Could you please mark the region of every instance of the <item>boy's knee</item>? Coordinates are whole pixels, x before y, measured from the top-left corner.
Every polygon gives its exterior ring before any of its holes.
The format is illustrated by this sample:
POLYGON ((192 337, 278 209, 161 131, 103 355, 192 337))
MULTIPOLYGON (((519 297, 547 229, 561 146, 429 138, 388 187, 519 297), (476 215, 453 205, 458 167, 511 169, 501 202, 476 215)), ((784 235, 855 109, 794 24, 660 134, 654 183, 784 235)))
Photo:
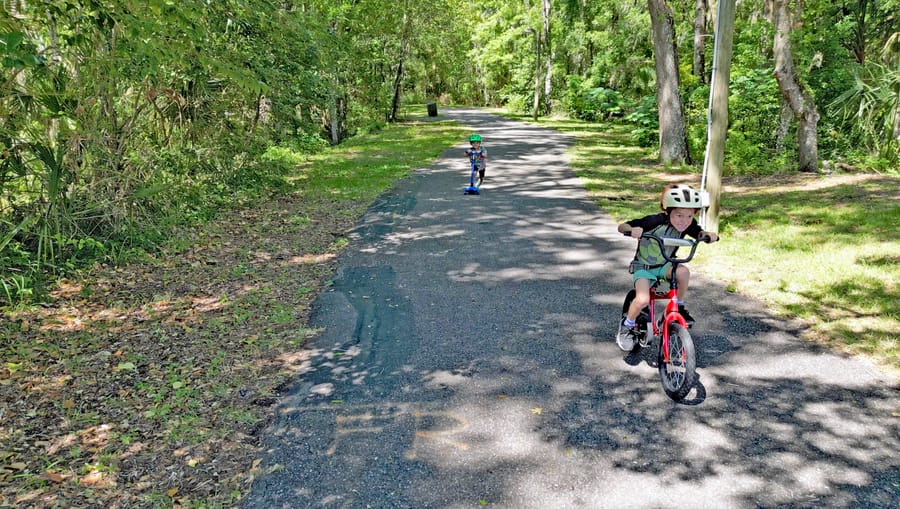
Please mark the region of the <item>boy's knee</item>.
POLYGON ((650 301, 649 294, 645 295, 637 294, 633 300, 633 304, 642 308, 648 305, 650 301))

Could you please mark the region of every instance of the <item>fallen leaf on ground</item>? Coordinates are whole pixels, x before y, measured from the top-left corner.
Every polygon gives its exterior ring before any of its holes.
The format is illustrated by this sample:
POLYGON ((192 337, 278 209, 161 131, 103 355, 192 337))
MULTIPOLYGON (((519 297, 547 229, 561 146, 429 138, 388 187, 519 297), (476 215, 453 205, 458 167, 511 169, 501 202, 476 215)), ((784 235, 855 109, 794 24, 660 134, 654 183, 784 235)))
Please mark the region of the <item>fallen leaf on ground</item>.
POLYGON ((43 472, 43 477, 52 482, 57 483, 61 483, 66 480, 67 476, 54 472, 48 471, 43 472))
POLYGON ((94 470, 83 477, 79 481, 82 486, 90 486, 100 488, 110 488, 115 487, 116 483, 115 477, 111 474, 94 470))

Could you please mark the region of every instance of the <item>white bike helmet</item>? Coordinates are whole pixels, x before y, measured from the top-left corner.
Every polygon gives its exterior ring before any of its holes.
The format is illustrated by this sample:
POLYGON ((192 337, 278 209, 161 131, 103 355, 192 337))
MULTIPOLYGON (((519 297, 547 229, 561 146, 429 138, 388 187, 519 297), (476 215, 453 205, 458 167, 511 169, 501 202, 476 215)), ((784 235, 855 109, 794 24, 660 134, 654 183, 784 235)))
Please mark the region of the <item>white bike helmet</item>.
POLYGON ((663 192, 661 203, 664 210, 672 208, 680 208, 699 209, 703 207, 700 192, 687 185, 683 184, 677 184, 672 186, 668 186, 663 192))

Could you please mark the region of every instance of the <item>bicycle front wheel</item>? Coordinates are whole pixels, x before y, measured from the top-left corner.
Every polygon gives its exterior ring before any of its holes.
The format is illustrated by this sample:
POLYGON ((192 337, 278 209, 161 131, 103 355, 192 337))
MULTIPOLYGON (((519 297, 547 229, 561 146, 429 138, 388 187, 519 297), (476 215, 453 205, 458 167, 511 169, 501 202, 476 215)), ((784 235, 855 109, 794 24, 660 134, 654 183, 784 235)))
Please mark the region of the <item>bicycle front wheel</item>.
POLYGON ((676 322, 670 322, 668 329, 668 353, 669 361, 666 363, 663 349, 666 342, 661 340, 658 361, 658 368, 663 388, 667 395, 677 402, 687 396, 696 381, 696 361, 694 344, 688 330, 676 322))

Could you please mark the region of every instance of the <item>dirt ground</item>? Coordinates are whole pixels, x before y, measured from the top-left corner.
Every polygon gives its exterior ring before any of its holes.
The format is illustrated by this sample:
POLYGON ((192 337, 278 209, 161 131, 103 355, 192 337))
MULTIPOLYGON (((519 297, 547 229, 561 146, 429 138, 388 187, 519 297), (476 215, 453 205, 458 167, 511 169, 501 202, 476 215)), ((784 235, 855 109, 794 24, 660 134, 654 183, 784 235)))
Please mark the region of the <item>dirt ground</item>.
POLYGON ((0 366, 0 507, 228 507, 246 491, 255 473, 259 430, 265 425, 280 387, 291 374, 297 351, 312 331, 305 329, 312 299, 332 274, 334 257, 358 212, 355 203, 306 203, 298 195, 267 202, 251 210, 234 211, 194 233, 172 232, 179 247, 142 262, 120 267, 97 267, 79 281, 63 281, 48 300, 32 309, 5 311, 0 328, 3 362, 0 366))

